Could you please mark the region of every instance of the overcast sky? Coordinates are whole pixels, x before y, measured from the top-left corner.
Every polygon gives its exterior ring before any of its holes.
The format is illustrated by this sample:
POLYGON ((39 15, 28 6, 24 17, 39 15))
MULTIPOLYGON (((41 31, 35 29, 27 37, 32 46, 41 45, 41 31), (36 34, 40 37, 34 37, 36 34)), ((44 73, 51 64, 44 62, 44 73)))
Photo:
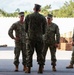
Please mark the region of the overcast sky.
POLYGON ((40 4, 42 7, 46 5, 51 5, 52 9, 57 9, 61 7, 62 6, 64 6, 62 5, 66 2, 65 1, 69 2, 71 0, 0 0, 0 9, 6 10, 5 11, 10 13, 13 12, 18 8, 21 10, 19 11, 23 11, 27 10, 32 11, 32 10, 34 6, 34 4, 40 4))

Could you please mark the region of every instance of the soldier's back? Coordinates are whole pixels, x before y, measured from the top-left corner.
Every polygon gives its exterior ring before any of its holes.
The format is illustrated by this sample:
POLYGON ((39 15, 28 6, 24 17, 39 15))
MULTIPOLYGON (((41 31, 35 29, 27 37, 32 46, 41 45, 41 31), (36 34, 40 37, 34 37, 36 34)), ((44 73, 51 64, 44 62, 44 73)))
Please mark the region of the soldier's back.
POLYGON ((30 13, 29 20, 30 20, 29 23, 29 33, 30 39, 32 36, 33 39, 37 37, 41 37, 42 35, 42 24, 44 16, 43 16, 40 14, 36 12, 35 12, 31 14, 30 13))

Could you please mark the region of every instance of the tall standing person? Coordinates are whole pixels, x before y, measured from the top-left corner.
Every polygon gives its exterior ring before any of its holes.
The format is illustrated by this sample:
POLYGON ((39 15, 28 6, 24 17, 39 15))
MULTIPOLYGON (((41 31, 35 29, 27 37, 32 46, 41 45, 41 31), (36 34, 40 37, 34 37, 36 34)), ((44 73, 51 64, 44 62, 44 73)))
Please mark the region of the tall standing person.
POLYGON ((25 27, 26 25, 25 29, 26 27, 25 31, 27 32, 28 36, 28 42, 27 55, 27 67, 28 67, 26 71, 26 73, 30 73, 31 72, 32 62, 34 51, 35 48, 37 55, 37 61, 39 65, 38 73, 43 73, 43 66, 44 64, 42 55, 43 43, 43 34, 45 34, 46 20, 44 16, 39 13, 40 11, 40 7, 42 7, 38 4, 35 4, 35 6, 33 10, 35 11, 31 14, 27 15, 27 17, 25 19, 25 27))
POLYGON ((66 68, 68 69, 73 68, 74 62, 74 28, 73 31, 73 38, 72 36, 73 41, 72 44, 73 48, 72 55, 70 63, 66 68))
POLYGON ((51 58, 51 62, 53 72, 54 71, 56 71, 56 66, 55 68, 56 64, 56 49, 59 45, 60 39, 60 34, 58 25, 52 22, 53 18, 53 15, 52 14, 48 14, 47 18, 47 22, 46 31, 44 37, 44 44, 43 51, 44 61, 45 63, 45 59, 47 52, 48 48, 50 48, 51 58))
POLYGON ((15 41, 15 47, 14 52, 15 56, 14 59, 15 71, 18 71, 19 61, 20 51, 22 51, 22 59, 23 69, 25 72, 26 68, 26 35, 24 21, 24 12, 20 12, 19 15, 19 21, 18 21, 14 23, 13 23, 8 32, 9 36, 15 41), (13 31, 15 31, 15 35, 13 35, 13 31))

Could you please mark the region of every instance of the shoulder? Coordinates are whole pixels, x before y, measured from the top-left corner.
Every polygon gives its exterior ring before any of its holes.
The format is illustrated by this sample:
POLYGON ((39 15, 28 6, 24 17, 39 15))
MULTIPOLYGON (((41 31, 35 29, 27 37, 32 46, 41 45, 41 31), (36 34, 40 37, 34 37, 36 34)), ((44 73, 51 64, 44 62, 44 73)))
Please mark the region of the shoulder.
POLYGON ((45 18, 45 16, 43 16, 43 15, 39 13, 40 17, 45 18))
POLYGON ((52 22, 52 26, 56 29, 59 29, 59 26, 57 24, 53 23, 52 22))
POLYGON ((35 13, 35 12, 30 14, 29 13, 28 17, 31 18, 39 15, 35 13))
POLYGON ((45 15, 44 17, 42 14, 39 14, 39 15, 42 20, 42 21, 46 21, 45 15))
POLYGON ((19 21, 16 22, 12 24, 16 24, 15 25, 19 23, 19 21))
POLYGON ((25 18, 25 20, 29 19, 31 14, 28 14, 25 18))
POLYGON ((58 25, 57 24, 52 22, 52 25, 56 27, 58 27, 58 25))
POLYGON ((17 22, 13 23, 12 26, 16 26, 20 23, 19 22, 18 20, 17 22))
POLYGON ((29 14, 24 18, 29 18, 31 14, 29 14))

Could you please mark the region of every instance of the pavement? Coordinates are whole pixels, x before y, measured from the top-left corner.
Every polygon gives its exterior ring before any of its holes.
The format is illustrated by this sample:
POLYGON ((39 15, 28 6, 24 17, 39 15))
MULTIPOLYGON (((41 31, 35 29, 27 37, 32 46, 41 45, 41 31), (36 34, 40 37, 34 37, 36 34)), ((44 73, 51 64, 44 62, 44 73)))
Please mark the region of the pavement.
MULTIPOLYGON (((74 75, 74 68, 72 69, 66 69, 66 66, 69 65, 71 57, 72 51, 57 50, 56 54, 57 60, 57 66, 56 64, 57 71, 55 72, 52 71, 51 60, 50 59, 51 55, 50 57, 50 53, 49 49, 46 57, 46 62, 44 67, 44 71, 43 74, 39 74, 37 73, 38 69, 38 66, 36 58, 37 60, 36 55, 36 54, 34 51, 33 60, 33 65, 30 75, 74 75)), ((23 67, 21 63, 22 63, 22 56, 20 53, 20 59, 19 72, 14 72, 14 68, 15 69, 13 64, 14 54, 14 48, 12 47, 0 47, 0 75, 28 75, 30 74, 25 74, 27 73, 23 72, 23 67)))

